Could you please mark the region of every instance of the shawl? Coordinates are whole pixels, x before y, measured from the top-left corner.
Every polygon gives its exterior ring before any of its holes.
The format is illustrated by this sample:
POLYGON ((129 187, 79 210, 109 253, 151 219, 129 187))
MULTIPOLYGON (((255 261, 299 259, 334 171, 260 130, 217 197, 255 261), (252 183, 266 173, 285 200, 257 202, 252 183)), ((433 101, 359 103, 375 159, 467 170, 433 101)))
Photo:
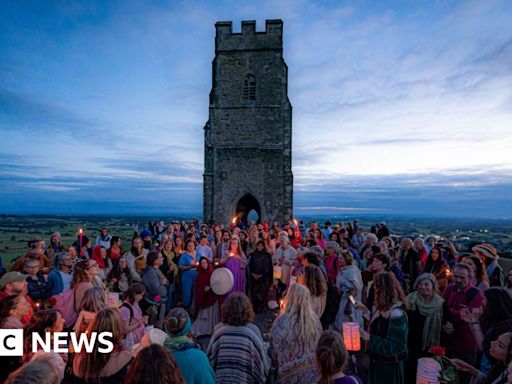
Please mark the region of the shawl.
POLYGON ((93 248, 92 255, 92 259, 97 262, 100 269, 104 269, 107 267, 105 263, 105 260, 102 258, 101 251, 102 246, 101 245, 97 245, 93 248))
POLYGON ((195 283, 195 303, 196 311, 207 308, 211 306, 215 303, 217 299, 217 295, 215 295, 211 289, 205 293, 205 287, 210 287, 210 280, 213 270, 209 261, 204 256, 200 259, 206 259, 208 263, 207 270, 198 265, 198 271, 195 283))
POLYGON ((421 295, 417 291, 410 293, 407 297, 407 302, 410 310, 414 312, 417 308, 421 315, 426 316, 425 324, 423 328, 422 347, 425 351, 429 346, 439 345, 441 332, 443 308, 444 299, 435 293, 430 302, 426 303, 421 295))
POLYGON ((187 335, 191 328, 191 322, 189 317, 182 331, 175 334, 168 332, 168 336, 164 342, 164 347, 165 347, 172 351, 182 351, 187 350, 193 348, 199 349, 198 345, 187 335))

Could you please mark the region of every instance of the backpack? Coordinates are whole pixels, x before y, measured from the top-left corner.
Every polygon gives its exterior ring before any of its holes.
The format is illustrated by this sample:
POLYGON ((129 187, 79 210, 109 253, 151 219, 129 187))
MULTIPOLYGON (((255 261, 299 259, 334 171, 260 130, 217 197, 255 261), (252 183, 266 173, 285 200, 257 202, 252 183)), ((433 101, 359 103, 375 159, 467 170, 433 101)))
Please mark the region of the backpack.
POLYGON ((123 302, 121 306, 122 307, 128 308, 130 315, 128 325, 130 325, 134 315, 133 309, 131 305, 125 302, 123 302))
POLYGON ((326 304, 325 309, 320 319, 323 328, 327 329, 329 325, 333 323, 336 317, 338 310, 341 298, 341 296, 338 291, 336 287, 333 283, 328 281, 327 286, 327 291, 326 304))
POLYGON ((75 308, 75 301, 76 301, 74 289, 67 289, 62 292, 58 294, 52 296, 49 300, 53 308, 59 312, 62 316, 65 322, 65 327, 68 329, 72 329, 78 317, 78 314, 75 308))

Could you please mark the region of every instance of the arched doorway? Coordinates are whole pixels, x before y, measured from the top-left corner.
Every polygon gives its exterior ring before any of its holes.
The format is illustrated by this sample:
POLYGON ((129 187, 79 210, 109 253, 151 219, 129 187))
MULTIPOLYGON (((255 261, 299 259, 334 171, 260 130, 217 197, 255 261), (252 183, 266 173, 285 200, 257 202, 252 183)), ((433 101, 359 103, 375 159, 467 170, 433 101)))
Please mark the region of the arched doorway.
POLYGON ((252 221, 259 223, 262 221, 261 214, 261 208, 259 203, 255 197, 250 194, 246 194, 237 202, 235 215, 238 219, 238 221, 244 223, 242 224, 247 224, 248 217, 252 221))

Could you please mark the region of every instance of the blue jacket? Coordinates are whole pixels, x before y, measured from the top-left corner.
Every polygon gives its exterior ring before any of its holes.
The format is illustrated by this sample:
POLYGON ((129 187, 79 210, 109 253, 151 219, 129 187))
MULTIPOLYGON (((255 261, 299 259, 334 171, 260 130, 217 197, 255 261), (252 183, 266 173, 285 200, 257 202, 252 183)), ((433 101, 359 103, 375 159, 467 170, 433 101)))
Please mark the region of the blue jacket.
POLYGON ((62 278, 58 268, 53 268, 48 275, 47 286, 47 287, 49 291, 49 295, 50 297, 57 294, 61 293, 64 289, 64 286, 62 278))

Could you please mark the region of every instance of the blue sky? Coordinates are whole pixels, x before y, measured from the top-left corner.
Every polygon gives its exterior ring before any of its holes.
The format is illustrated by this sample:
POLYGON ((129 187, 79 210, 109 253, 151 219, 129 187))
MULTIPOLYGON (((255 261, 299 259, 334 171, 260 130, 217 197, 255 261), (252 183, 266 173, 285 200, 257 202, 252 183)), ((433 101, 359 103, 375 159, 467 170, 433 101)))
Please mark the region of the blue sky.
POLYGON ((136 1, 10 1, 0 2, 0 213, 122 213, 202 213, 203 127, 207 119, 216 20, 232 20, 236 32, 242 20, 257 19, 257 30, 263 30, 265 19, 281 18, 284 22, 285 59, 289 67, 289 97, 293 107, 293 164, 296 214, 326 211, 451 216, 512 217, 512 3, 508 1, 233 1, 190 2, 136 1))

